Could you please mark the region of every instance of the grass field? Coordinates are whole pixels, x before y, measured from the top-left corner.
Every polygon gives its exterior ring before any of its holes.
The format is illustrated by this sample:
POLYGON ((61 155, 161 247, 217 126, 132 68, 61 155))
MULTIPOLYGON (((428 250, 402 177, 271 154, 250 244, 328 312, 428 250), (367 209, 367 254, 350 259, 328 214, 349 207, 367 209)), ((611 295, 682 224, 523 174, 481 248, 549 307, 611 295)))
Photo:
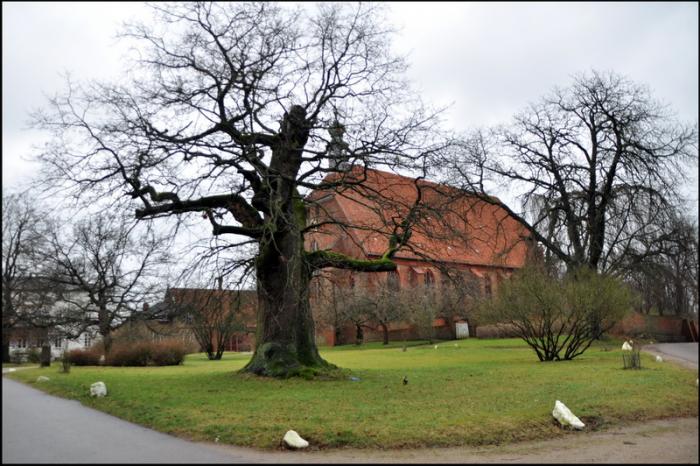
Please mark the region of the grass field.
POLYGON ((594 347, 573 361, 543 363, 518 339, 477 340, 471 339, 432 345, 412 346, 402 352, 402 343, 393 343, 387 348, 378 343, 321 350, 322 356, 361 380, 271 380, 235 373, 249 360, 250 354, 225 353, 223 361, 208 361, 203 354, 189 355, 182 366, 137 368, 73 367, 69 374, 61 374, 57 363, 48 368, 25 369, 9 375, 53 394, 79 400, 84 404, 154 429, 194 439, 256 447, 276 448, 287 429, 294 429, 315 448, 351 447, 384 448, 491 444, 570 434, 556 426, 551 414, 556 398, 565 403, 592 431, 624 421, 698 415, 697 373, 666 363, 656 363, 650 355, 642 355, 642 370, 623 370, 620 346, 616 341, 594 347), (89 385, 99 379, 107 384, 109 395, 101 399, 89 398, 89 385), (48 375, 51 381, 35 384, 38 375, 48 375), (405 375, 410 383, 401 383, 405 375))

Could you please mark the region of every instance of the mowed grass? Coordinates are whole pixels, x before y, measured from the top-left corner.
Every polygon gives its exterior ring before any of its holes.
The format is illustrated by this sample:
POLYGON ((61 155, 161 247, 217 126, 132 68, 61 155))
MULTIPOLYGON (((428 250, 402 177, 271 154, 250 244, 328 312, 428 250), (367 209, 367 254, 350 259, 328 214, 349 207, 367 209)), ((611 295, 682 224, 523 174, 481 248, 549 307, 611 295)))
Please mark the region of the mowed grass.
POLYGON ((366 448, 385 448, 490 444, 574 434, 558 427, 551 415, 555 400, 563 401, 592 431, 621 422, 670 417, 698 416, 697 373, 668 363, 657 363, 650 355, 642 354, 643 370, 624 370, 618 342, 601 343, 573 361, 543 363, 518 339, 483 340, 471 339, 434 345, 411 346, 404 352, 401 343, 340 347, 322 350, 322 357, 348 371, 348 377, 339 380, 267 379, 236 373, 249 360, 251 354, 226 353, 222 361, 208 361, 203 354, 189 355, 182 366, 137 368, 73 367, 69 374, 58 373, 58 363, 44 369, 25 369, 10 376, 56 395, 71 398, 124 419, 187 438, 256 447, 277 449, 286 430, 294 429, 315 448, 351 447, 366 448), (104 380, 110 394, 100 400, 89 396, 89 384, 104 380), (38 374, 50 376, 50 382, 35 383, 38 374), (349 376, 359 377, 360 381, 350 381, 349 376), (408 385, 401 383, 404 376, 408 377, 408 385))

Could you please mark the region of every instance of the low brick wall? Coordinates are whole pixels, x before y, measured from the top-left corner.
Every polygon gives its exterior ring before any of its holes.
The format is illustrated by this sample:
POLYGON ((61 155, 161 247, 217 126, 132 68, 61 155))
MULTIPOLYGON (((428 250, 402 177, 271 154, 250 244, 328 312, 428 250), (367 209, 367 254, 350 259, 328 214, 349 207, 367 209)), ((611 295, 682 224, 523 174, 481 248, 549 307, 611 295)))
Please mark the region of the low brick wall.
POLYGON ((632 313, 616 324, 609 332, 612 335, 624 337, 647 337, 652 338, 660 342, 682 342, 687 341, 687 337, 683 334, 683 318, 678 317, 645 315, 638 313, 632 313))
POLYGON ((481 339, 498 338, 509 338, 519 336, 516 330, 511 324, 496 324, 492 325, 478 325, 474 330, 474 336, 481 339))

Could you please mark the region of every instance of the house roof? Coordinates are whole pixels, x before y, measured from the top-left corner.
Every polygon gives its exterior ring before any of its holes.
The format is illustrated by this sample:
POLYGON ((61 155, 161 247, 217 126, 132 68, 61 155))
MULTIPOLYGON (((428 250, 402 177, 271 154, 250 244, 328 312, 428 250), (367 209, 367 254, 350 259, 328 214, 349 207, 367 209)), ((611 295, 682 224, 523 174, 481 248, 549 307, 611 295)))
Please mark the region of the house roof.
POLYGON ((348 172, 331 174, 323 181, 327 183, 350 181, 349 185, 344 183, 333 190, 317 190, 306 196, 310 204, 331 198, 337 205, 334 220, 348 225, 349 240, 354 241, 360 248, 365 256, 381 256, 388 248, 390 235, 396 225, 400 224, 409 212, 420 195, 420 207, 416 212, 416 220, 408 245, 397 252, 395 258, 430 260, 488 266, 518 268, 524 266, 528 245, 524 239, 529 238, 527 230, 514 219, 502 208, 456 188, 423 180, 418 180, 393 173, 357 166, 353 166, 348 172))
POLYGON ((168 288, 163 300, 151 306, 146 314, 150 319, 159 321, 163 323, 170 322, 193 310, 212 316, 220 316, 232 311, 239 313, 246 323, 254 323, 257 300, 257 290, 225 290, 201 288, 168 288), (240 303, 236 302, 240 298, 240 303))
POLYGON ((256 302, 257 298, 257 290, 236 290, 196 288, 169 288, 166 292, 165 302, 183 305, 191 305, 200 306, 204 308, 222 303, 230 309, 239 299, 242 308, 256 302))

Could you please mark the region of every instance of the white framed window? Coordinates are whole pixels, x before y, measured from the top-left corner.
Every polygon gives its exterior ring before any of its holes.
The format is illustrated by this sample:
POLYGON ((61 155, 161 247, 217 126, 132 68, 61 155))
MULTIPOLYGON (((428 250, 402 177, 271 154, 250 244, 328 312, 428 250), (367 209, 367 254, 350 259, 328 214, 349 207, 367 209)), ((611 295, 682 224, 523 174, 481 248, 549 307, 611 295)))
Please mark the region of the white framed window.
POLYGON ((86 333, 85 335, 84 333, 84 345, 86 348, 91 346, 92 340, 91 336, 90 335, 86 333))
POLYGON ((59 348, 61 348, 62 344, 62 339, 61 337, 58 337, 54 338, 54 347, 59 348))

